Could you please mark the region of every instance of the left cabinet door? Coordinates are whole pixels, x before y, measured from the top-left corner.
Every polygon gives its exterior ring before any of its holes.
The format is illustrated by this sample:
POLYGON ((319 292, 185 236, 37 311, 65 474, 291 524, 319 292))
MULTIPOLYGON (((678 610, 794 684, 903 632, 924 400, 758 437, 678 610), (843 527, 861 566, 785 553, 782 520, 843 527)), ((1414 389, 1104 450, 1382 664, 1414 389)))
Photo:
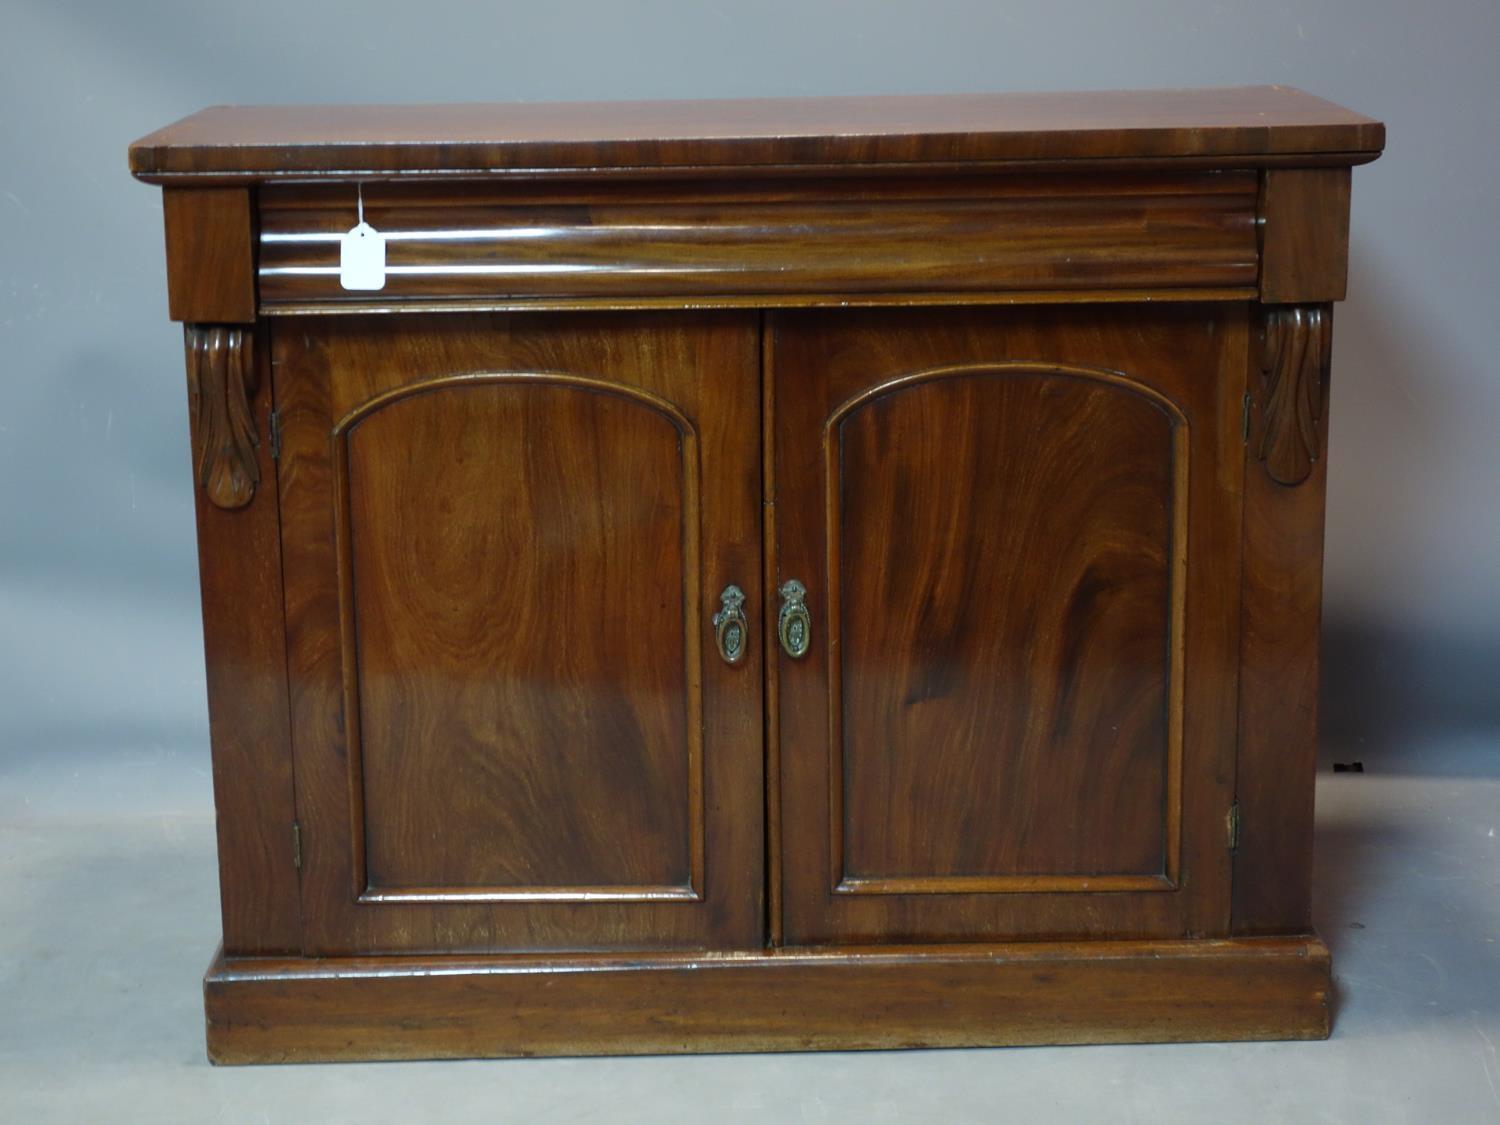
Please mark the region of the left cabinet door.
POLYGON ((729 585, 760 606, 759 335, 747 314, 618 314, 338 317, 273 322, 272 367, 281 438, 279 476, 305 947, 307 954, 757 947, 763 942, 761 653, 753 641, 734 665, 721 658, 712 619, 729 585))

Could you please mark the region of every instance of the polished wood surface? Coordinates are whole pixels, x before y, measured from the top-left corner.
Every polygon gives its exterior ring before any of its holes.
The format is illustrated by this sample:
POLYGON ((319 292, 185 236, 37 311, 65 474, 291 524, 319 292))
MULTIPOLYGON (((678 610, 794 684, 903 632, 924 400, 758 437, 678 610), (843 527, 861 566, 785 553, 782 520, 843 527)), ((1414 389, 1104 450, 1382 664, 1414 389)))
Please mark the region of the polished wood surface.
POLYGON ((975 307, 996 306, 1138 304, 1190 301, 1247 302, 1256 298, 1255 286, 1231 287, 1040 290, 902 291, 855 293, 744 294, 628 296, 486 296, 402 299, 394 302, 366 297, 362 299, 291 301, 263 308, 267 317, 346 316, 392 313, 431 313, 570 312, 735 309, 975 307))
POLYGON ((750 318, 503 318, 412 322, 339 320, 274 333, 273 352, 283 437, 281 485, 308 952, 761 944, 760 820, 742 813, 761 802, 759 654, 732 668, 718 658, 708 625, 722 589, 735 582, 754 604, 759 588, 757 333, 750 318))
POLYGON ((1327 377, 1331 361, 1331 310, 1321 306, 1277 306, 1265 309, 1261 324, 1259 373, 1252 446, 1264 470, 1279 484, 1294 485, 1304 482, 1323 453, 1324 437, 1320 423, 1324 413, 1327 377))
MULTIPOLYGON (((209 729, 211 745, 224 950, 231 955, 294 954, 302 949, 302 922, 298 873, 295 866, 294 779, 286 663, 279 517, 273 487, 258 490, 259 500, 240 507, 220 506, 205 487, 194 487, 209 729)), ((254 342, 236 337, 256 369, 247 403, 252 430, 267 434, 273 406, 264 329, 254 329, 254 342)), ((256 475, 265 482, 275 481, 275 463, 268 440, 249 447, 256 475)), ((184 330, 190 398, 203 326, 184 330)), ((199 469, 196 453, 207 444, 202 412, 188 411, 196 482, 199 469)), ((241 329, 221 327, 225 343, 241 329)))
POLYGON ((1173 310, 983 311, 776 314, 769 340, 777 397, 774 528, 777 581, 797 576, 808 588, 818 642, 804 660, 778 659, 785 931, 788 941, 979 940, 985 936, 1175 936, 1220 930, 1227 924, 1229 859, 1221 822, 1230 807, 1237 649, 1241 368, 1246 329, 1242 311, 1192 305, 1173 310))
POLYGON ((255 266, 255 216, 250 190, 243 188, 168 188, 163 191, 163 215, 166 246, 169 314, 173 321, 194 322, 252 323, 256 318, 257 306, 255 266))
POLYGON ((1350 164, 1375 157, 1384 144, 1382 124, 1304 92, 1281 85, 1224 88, 1080 93, 1021 93, 688 101, 418 106, 220 106, 207 109, 136 141, 129 150, 134 174, 153 181, 460 174, 566 171, 630 172, 705 168, 966 165, 1009 161, 1234 158, 1250 166, 1279 157, 1334 155, 1330 163, 1350 164))
POLYGON ((1263 175, 1260 220, 1262 235, 1260 300, 1267 303, 1320 302, 1343 300, 1347 286, 1347 275, 1351 173, 1349 168, 1267 170, 1263 175))
POLYGON ((1326 473, 1327 410, 1307 411, 1298 422, 1286 400, 1289 383, 1312 380, 1295 396, 1303 402, 1327 400, 1331 358, 1324 345, 1332 326, 1332 309, 1326 306, 1259 308, 1251 360, 1243 545, 1240 724, 1236 787, 1243 826, 1235 856, 1233 932, 1246 934, 1294 932, 1311 928, 1314 785, 1316 766, 1326 473), (1265 453, 1293 440, 1301 448, 1281 463, 1265 453), (1295 431, 1279 439, 1269 434, 1277 426, 1295 431), (1272 410, 1278 388, 1282 395, 1280 410, 1272 410))
POLYGON ((692 608, 701 603, 696 530, 701 518, 696 426, 663 400, 621 392, 604 378, 523 374, 429 377, 373 400, 335 424, 337 517, 348 565, 349 642, 356 647, 365 848, 361 895, 377 898, 490 894, 660 895, 694 897, 702 892, 702 746, 696 682, 703 652, 692 608))
POLYGON ((620 955, 584 958, 418 958, 216 961, 205 980, 209 1057, 220 1063, 469 1057, 875 1049, 1040 1044, 1173 1042, 1193 1040, 1320 1039, 1328 1035, 1330 983, 1327 949, 1315 937, 1227 941, 1047 943, 934 947, 893 946, 739 954, 620 955))
POLYGON ((196 482, 214 505, 229 509, 243 507, 252 500, 262 475, 259 458, 260 426, 251 404, 260 383, 260 369, 255 362, 252 327, 190 325, 185 329, 188 363, 188 405, 192 417, 193 453, 196 482))
POLYGON ((1163 816, 1182 753, 1173 700, 1183 595, 1174 559, 1186 537, 1187 431, 1181 411, 1137 382, 1092 369, 1010 360, 987 364, 976 349, 973 362, 895 376, 842 402, 825 422, 829 647, 840 654, 829 683, 843 785, 832 783, 834 847, 836 890, 856 893, 1150 888, 1172 884, 1178 842, 1163 816))
POLYGON ((714 184, 569 186, 465 185, 442 190, 405 184, 373 184, 361 190, 365 219, 387 237, 387 283, 378 293, 344 291, 339 278, 339 237, 355 223, 357 194, 350 186, 268 187, 260 193, 259 291, 265 309, 343 303, 394 308, 412 300, 548 297, 760 295, 910 291, 949 292, 1254 287, 1258 275, 1256 214, 1259 180, 1251 171, 1123 177, 1053 176, 932 180, 714 184))
POLYGON ((163 185, 171 314, 185 324, 225 944, 205 983, 210 1055, 219 1062, 1308 1037, 1328 1034, 1329 959, 1310 928, 1312 819, 1332 305, 1346 288, 1350 169, 1379 155, 1383 125, 1292 89, 540 106, 226 108, 203 111, 132 146, 136 176, 163 185), (342 290, 336 256, 362 193, 367 217, 390 238, 384 289, 342 290))

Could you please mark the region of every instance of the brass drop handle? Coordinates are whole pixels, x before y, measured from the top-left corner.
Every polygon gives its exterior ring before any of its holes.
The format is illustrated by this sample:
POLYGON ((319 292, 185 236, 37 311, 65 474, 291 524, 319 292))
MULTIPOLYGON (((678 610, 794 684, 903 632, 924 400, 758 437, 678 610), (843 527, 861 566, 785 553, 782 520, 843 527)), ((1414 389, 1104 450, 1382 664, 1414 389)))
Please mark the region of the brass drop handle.
POLYGON ((745 595, 738 586, 730 584, 721 592, 721 608, 712 618, 717 648, 722 659, 731 666, 740 664, 745 656, 748 638, 748 625, 743 609, 745 595))
POLYGON ((778 591, 781 599, 777 628, 780 644, 787 655, 795 659, 803 658, 810 646, 811 620, 805 602, 806 589, 797 579, 789 579, 781 585, 778 591))

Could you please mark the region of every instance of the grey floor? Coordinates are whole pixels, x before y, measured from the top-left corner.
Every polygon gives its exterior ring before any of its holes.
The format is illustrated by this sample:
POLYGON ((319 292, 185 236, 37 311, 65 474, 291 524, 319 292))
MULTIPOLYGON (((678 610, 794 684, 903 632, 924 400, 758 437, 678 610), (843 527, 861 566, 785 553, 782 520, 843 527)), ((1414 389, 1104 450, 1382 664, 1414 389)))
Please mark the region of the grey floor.
POLYGON ((1334 951, 1338 990, 1334 1037, 1327 1043, 985 1050, 894 1053, 387 1064, 221 1069, 208 1066, 202 1047, 199 977, 216 942, 217 906, 206 751, 63 754, 0 758, 0 1122, 522 1121, 527 1122, 1209 1122, 1500 1122, 1500 780, 1493 773, 1494 746, 1451 742, 1407 749, 1399 759, 1420 769, 1321 775, 1319 793, 1318 922, 1334 951))

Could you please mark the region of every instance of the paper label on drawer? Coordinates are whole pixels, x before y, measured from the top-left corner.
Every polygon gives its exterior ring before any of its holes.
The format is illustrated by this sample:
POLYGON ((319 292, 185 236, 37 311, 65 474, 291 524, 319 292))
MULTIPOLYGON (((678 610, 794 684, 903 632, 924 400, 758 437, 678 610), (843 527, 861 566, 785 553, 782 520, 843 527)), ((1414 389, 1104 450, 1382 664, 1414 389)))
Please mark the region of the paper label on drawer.
POLYGON ((340 283, 344 290, 382 290, 385 284, 386 237, 363 220, 341 237, 340 254, 340 283))

